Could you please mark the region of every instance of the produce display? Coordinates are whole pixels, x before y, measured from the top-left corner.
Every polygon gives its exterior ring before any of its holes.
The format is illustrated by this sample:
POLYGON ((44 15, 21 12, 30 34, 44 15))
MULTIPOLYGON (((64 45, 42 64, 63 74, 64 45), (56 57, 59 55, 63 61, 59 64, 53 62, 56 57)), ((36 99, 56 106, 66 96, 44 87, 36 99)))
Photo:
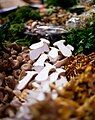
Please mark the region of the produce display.
POLYGON ((76 0, 67 0, 62 1, 57 5, 58 1, 48 0, 46 3, 46 7, 43 12, 39 9, 34 9, 29 6, 24 6, 0 15, 0 120, 94 120, 95 114, 95 65, 95 33, 94 29, 95 25, 95 9, 94 0, 90 1, 80 2, 76 0))

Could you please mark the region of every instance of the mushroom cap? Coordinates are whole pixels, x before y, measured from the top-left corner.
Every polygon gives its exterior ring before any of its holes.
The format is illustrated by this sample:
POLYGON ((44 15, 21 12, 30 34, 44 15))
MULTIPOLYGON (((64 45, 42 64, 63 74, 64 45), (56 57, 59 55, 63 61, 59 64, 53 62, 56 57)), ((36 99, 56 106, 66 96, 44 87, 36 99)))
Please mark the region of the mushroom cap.
POLYGON ((44 43, 47 43, 49 45, 50 44, 49 40, 48 40, 44 38, 40 38, 40 41, 44 43))
POLYGON ((53 44, 54 46, 58 46, 60 44, 65 43, 65 40, 62 40, 58 41, 53 44))
POLYGON ((32 50, 37 49, 43 46, 44 45, 42 41, 39 42, 34 44, 32 44, 29 48, 32 50))
POLYGON ((74 51, 74 47, 68 44, 66 47, 72 51, 74 51))

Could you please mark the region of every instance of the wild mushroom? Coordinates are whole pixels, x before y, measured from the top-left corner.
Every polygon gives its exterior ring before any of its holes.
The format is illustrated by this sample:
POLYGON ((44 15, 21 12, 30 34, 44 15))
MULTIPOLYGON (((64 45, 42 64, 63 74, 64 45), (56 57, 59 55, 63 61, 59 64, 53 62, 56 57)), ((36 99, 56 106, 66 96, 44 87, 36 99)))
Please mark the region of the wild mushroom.
POLYGON ((66 47, 63 43, 65 42, 65 40, 61 40, 59 41, 54 43, 53 45, 58 47, 60 51, 63 55, 63 56, 68 57, 70 57, 72 54, 71 50, 66 47))
POLYGON ((58 68, 64 65, 68 62, 68 58, 65 58, 61 60, 56 62, 54 65, 58 68))
POLYGON ((15 69, 19 68, 20 62, 18 60, 14 60, 11 56, 9 59, 10 63, 11 62, 13 70, 14 69, 15 69))
POLYGON ((21 70, 26 70, 24 71, 31 70, 32 69, 32 65, 30 63, 26 63, 21 66, 21 70))
POLYGON ((17 84, 16 89, 21 90, 24 88, 25 88, 25 87, 28 83, 33 77, 33 76, 37 74, 37 72, 33 71, 28 71, 26 72, 27 74, 23 79, 19 81, 18 86, 17 84))
POLYGON ((37 71, 41 71, 43 69, 44 65, 46 59, 48 58, 46 54, 43 53, 33 65, 34 66, 33 69, 35 69, 37 71))
POLYGON ((48 54, 50 61, 50 62, 54 62, 53 63, 57 61, 58 59, 58 52, 59 50, 57 48, 51 47, 51 49, 49 53, 48 54))
POLYGON ((49 52, 49 45, 48 47, 49 43, 46 39, 40 39, 42 40, 38 43, 36 43, 30 46, 31 51, 30 52, 30 59, 33 60, 37 59, 41 54, 41 53, 48 52, 49 52))
POLYGON ((45 63, 46 66, 42 69, 42 71, 35 77, 35 81, 40 82, 44 81, 48 79, 48 75, 51 70, 56 68, 55 67, 55 66, 48 63, 45 63))

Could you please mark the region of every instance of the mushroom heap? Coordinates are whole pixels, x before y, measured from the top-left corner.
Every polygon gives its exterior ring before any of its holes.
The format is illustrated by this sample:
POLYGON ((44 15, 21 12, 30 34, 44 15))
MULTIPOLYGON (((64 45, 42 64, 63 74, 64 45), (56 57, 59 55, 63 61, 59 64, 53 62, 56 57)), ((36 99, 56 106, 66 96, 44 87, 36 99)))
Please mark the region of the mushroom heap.
POLYGON ((30 58, 32 61, 32 65, 31 70, 27 71, 26 70, 26 75, 20 80, 15 89, 14 92, 18 98, 23 101, 23 104, 28 104, 28 105, 36 103, 38 101, 42 101, 46 99, 48 95, 52 100, 53 100, 57 98, 58 94, 57 95, 57 90, 61 90, 68 82, 65 76, 65 70, 63 66, 64 62, 66 62, 66 59, 72 55, 72 51, 75 49, 70 45, 65 45, 65 40, 61 40, 57 42, 54 43, 52 47, 50 47, 50 42, 47 40, 41 37, 40 42, 33 44, 30 47, 30 51, 29 56, 30 54, 30 58), (33 86, 29 89, 26 88, 29 88, 29 85, 33 86))

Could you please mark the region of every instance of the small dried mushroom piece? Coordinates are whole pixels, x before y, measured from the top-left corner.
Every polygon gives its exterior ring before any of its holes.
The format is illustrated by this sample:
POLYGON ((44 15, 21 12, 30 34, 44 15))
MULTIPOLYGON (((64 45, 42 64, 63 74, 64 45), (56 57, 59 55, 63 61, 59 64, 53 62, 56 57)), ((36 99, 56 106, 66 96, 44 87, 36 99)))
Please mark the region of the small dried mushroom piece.
POLYGON ((37 72, 33 71, 28 71, 26 72, 27 74, 23 79, 19 81, 18 86, 17 84, 16 89, 21 90, 25 88, 28 83, 33 77, 33 76, 37 74, 37 72))
POLYGON ((58 47, 58 48, 63 55, 63 56, 68 57, 69 57, 73 54, 72 53, 70 49, 67 48, 69 47, 67 47, 63 44, 65 41, 65 40, 61 40, 59 41, 54 43, 53 45, 58 47))

